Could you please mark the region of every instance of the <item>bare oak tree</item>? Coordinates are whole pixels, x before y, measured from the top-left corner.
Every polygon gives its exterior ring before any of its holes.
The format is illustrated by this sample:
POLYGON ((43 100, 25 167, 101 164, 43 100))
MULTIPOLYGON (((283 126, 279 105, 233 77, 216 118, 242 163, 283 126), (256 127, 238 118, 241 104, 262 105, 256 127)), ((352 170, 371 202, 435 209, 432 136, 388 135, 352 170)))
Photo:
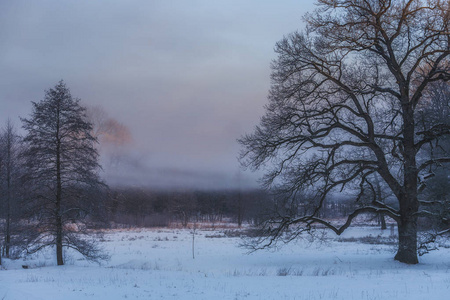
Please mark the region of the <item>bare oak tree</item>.
POLYGON ((100 167, 98 163, 98 155, 94 146, 97 141, 91 134, 93 125, 86 121, 85 110, 79 103, 79 99, 74 99, 62 80, 54 88, 46 91, 45 99, 39 102, 33 102, 33 111, 29 119, 22 119, 23 128, 28 132, 24 139, 26 146, 24 153, 27 168, 26 183, 32 186, 32 193, 28 205, 38 221, 37 225, 39 233, 31 243, 30 252, 34 252, 48 246, 56 246, 57 265, 63 265, 63 247, 73 248, 89 259, 101 258, 101 254, 94 243, 85 238, 80 238, 79 234, 85 229, 85 224, 81 222, 89 213, 91 208, 96 205, 92 191, 103 185, 98 176, 97 171, 100 167))
POLYGON ((449 23, 450 13, 449 1, 431 0, 392 1, 388 0, 318 0, 318 10, 305 16, 307 27, 306 33, 296 32, 289 35, 276 44, 275 50, 278 55, 272 66, 272 82, 266 113, 253 133, 239 139, 244 148, 241 158, 244 167, 266 168, 267 172, 263 179, 266 187, 282 191, 284 201, 277 212, 262 225, 268 235, 260 240, 256 247, 272 245, 291 227, 291 238, 317 224, 328 227, 339 235, 349 226, 354 218, 362 213, 384 213, 398 223, 399 244, 395 260, 410 264, 418 263, 417 250, 418 217, 427 214, 426 206, 418 199, 419 187, 428 176, 430 168, 450 161, 449 157, 441 155, 426 159, 421 155, 426 145, 450 133, 450 126, 438 122, 425 130, 419 130, 415 113, 432 83, 447 83, 450 77, 449 59, 450 47, 449 23), (374 199, 368 203, 360 201, 358 207, 348 215, 346 221, 340 225, 332 223, 319 217, 327 195, 359 188, 354 198, 358 201, 367 189, 375 190, 371 178, 375 172, 383 179, 396 199, 396 205, 388 205, 374 199), (308 209, 298 209, 305 203, 297 203, 300 193, 310 194, 308 209))

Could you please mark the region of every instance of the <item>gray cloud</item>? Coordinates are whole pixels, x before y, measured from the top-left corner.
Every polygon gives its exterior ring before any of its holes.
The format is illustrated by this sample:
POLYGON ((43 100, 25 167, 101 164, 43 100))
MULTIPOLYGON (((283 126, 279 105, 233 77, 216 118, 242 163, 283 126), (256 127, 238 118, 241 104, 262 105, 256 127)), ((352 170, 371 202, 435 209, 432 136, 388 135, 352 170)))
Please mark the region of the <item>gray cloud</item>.
MULTIPOLYGON (((17 116, 26 116, 31 110, 30 102, 44 98, 44 90, 51 87, 63 78, 70 88, 73 96, 78 97, 87 105, 100 105, 115 119, 127 125, 134 138, 132 153, 139 153, 143 169, 138 172, 152 174, 153 181, 163 178, 169 182, 171 177, 203 183, 203 173, 208 178, 233 178, 239 167, 236 159, 239 149, 235 139, 254 128, 262 114, 269 85, 270 62, 274 57, 273 46, 283 35, 302 27, 301 16, 313 8, 312 1, 170 1, 49 1, 0 1, 0 107, 0 120, 9 117, 18 122, 17 116)), ((132 177, 133 169, 128 165, 127 175, 132 177)))

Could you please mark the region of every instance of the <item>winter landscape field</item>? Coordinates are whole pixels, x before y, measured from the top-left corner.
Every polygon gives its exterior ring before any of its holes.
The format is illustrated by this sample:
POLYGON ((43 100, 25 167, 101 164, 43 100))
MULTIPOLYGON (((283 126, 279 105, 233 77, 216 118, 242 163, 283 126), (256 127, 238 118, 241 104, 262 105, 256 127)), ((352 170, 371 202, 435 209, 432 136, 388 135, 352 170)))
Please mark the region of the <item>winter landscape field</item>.
POLYGON ((247 255, 247 250, 239 246, 243 241, 235 229, 197 229, 194 234, 194 254, 192 250, 193 232, 188 229, 136 229, 107 231, 101 239, 101 244, 110 255, 110 259, 100 264, 90 263, 72 253, 65 253, 67 264, 57 267, 53 252, 42 253, 24 260, 4 260, 0 276, 0 299, 10 300, 17 299, 189 299, 347 299, 446 299, 450 291, 450 249, 445 247, 421 257, 419 265, 406 265, 393 260, 396 247, 390 243, 390 230, 381 230, 377 227, 353 227, 339 237, 329 232, 322 240, 311 241, 306 237, 277 249, 257 251, 247 255), (372 244, 381 239, 385 244, 372 244))

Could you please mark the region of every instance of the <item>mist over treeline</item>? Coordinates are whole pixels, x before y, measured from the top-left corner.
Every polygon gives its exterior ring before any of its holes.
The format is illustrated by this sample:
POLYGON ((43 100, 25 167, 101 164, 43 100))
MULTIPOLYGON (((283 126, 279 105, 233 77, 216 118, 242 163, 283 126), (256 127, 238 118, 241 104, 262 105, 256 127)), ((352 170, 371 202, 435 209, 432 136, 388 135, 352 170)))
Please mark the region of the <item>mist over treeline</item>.
MULTIPOLYGON (((120 187, 110 187, 108 193, 104 195, 101 204, 104 208, 103 221, 96 224, 110 228, 151 227, 191 227, 196 223, 206 223, 210 226, 219 226, 225 223, 233 223, 239 226, 246 225, 257 225, 264 221, 283 203, 282 198, 266 190, 260 189, 206 189, 160 188, 124 186, 120 187)), ((324 208, 321 212, 321 217, 338 219, 343 217, 358 206, 351 197, 343 195, 332 195, 325 200, 324 208)), ((303 195, 298 200, 296 210, 310 210, 313 199, 310 204, 301 202, 303 195)), ((374 221, 380 223, 384 223, 384 218, 380 215, 373 215, 374 221)))
POLYGON ((108 194, 104 198, 102 202, 105 208, 106 213, 105 217, 110 227, 156 227, 173 225, 185 227, 194 222, 207 222, 213 225, 222 222, 231 222, 236 223, 240 226, 244 224, 255 224, 260 222, 268 208, 273 204, 271 196, 265 191, 257 189, 240 190, 236 189, 212 190, 179 189, 175 188, 171 189, 132 187, 111 187, 108 194))
POLYGON ((193 222, 206 222, 213 225, 222 222, 257 224, 261 221, 266 210, 273 205, 272 197, 265 191, 251 187, 239 171, 229 175, 218 172, 165 167, 153 168, 148 165, 148 156, 134 149, 136 139, 126 125, 110 115, 101 106, 86 106, 77 98, 73 98, 64 82, 60 81, 55 87, 46 91, 44 100, 30 103, 33 110, 28 118, 22 118, 18 125, 9 119, 0 128, 0 227, 5 244, 4 251, 6 257, 44 245, 65 245, 63 240, 66 236, 73 241, 76 232, 97 228, 108 228, 170 226, 187 226, 193 222), (40 233, 44 230, 48 233, 42 241, 40 233))
POLYGON ((129 127, 119 119, 111 116, 106 109, 99 105, 93 106, 87 105, 86 110, 87 119, 93 126, 93 134, 98 140, 97 149, 100 155, 99 159, 102 166, 101 176, 109 185, 125 187, 134 186, 142 186, 166 190, 179 189, 202 190, 221 190, 241 188, 254 189, 258 187, 256 179, 257 175, 244 174, 239 168, 236 159, 236 171, 221 169, 211 170, 208 164, 193 166, 169 166, 162 163, 155 164, 156 157, 150 153, 142 151, 136 144, 145 137, 135 136, 129 127))

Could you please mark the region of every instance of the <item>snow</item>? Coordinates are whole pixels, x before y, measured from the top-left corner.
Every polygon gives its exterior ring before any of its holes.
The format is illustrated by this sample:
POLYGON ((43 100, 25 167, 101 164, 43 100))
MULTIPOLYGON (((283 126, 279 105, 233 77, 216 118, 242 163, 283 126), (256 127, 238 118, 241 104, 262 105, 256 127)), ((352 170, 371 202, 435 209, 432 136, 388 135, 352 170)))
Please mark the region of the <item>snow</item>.
POLYGON ((305 238, 276 250, 264 250, 248 254, 239 245, 243 241, 237 237, 225 237, 222 231, 195 230, 195 260, 192 256, 192 231, 179 229, 147 229, 108 231, 100 242, 111 256, 110 260, 101 264, 89 263, 73 253, 66 254, 66 266, 55 266, 53 253, 46 252, 21 260, 3 260, 4 269, 0 271, 0 299, 31 299, 171 299, 296 299, 300 300, 331 299, 445 299, 450 291, 450 249, 444 248, 421 257, 419 265, 404 265, 393 260, 395 246, 366 244, 359 242, 342 242, 350 237, 379 236, 389 237, 390 229, 382 231, 373 227, 351 228, 339 238, 330 232, 325 240, 312 242, 305 238), (30 269, 23 269, 21 265, 28 265, 30 269))

